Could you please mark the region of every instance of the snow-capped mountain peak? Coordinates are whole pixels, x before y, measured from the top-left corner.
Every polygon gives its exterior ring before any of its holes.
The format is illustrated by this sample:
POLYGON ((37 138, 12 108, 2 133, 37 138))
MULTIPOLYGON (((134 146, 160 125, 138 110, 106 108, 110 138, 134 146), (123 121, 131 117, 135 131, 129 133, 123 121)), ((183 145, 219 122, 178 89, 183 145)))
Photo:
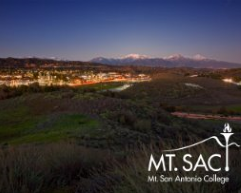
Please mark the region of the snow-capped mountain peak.
POLYGON ((131 59, 135 60, 140 59, 145 59, 149 58, 149 57, 145 55, 133 54, 129 54, 120 58, 123 59, 131 59))
POLYGON ((213 59, 209 59, 199 54, 196 55, 192 57, 187 57, 180 54, 174 54, 167 57, 161 58, 154 58, 148 57, 144 55, 134 54, 130 54, 123 57, 117 58, 105 58, 101 57, 92 59, 91 62, 93 62, 112 65, 132 65, 141 66, 170 67, 184 67, 205 68, 221 68, 240 67, 241 65, 241 64, 219 61, 213 59))
POLYGON ((100 62, 106 59, 103 57, 98 57, 91 59, 97 62, 99 61, 100 62))
POLYGON ((164 59, 171 60, 177 60, 182 59, 185 57, 180 54, 173 54, 167 57, 164 57, 164 59))
POLYGON ((207 59, 207 58, 199 54, 197 54, 193 56, 193 59, 196 60, 203 60, 207 59))

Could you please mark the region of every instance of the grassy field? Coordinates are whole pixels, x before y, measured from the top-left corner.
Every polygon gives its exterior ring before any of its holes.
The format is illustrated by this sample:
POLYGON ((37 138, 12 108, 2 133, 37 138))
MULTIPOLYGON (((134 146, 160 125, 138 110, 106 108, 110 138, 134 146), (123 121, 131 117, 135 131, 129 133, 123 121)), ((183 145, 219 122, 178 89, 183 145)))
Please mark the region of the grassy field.
POLYGON ((25 100, 31 101, 27 98, 30 96, 26 96, 26 97, 23 101, 23 97, 17 99, 6 101, 9 103, 16 103, 7 110, 0 111, 0 136, 1 134, 0 141, 2 143, 11 143, 9 144, 36 142, 49 142, 58 140, 63 139, 67 139, 72 137, 81 135, 87 133, 91 135, 95 135, 97 128, 99 128, 99 122, 95 119, 79 113, 63 112, 56 113, 34 112, 34 106, 23 105, 25 100))
POLYGON ((55 115, 55 117, 51 116, 48 117, 38 121, 35 125, 30 125, 29 128, 24 127, 27 130, 23 130, 19 137, 10 140, 9 143, 12 144, 20 143, 20 144, 24 143, 35 142, 35 143, 42 142, 49 142, 58 141, 62 139, 74 138, 76 136, 82 135, 87 133, 90 135, 95 135, 96 131, 98 127, 98 123, 96 120, 88 118, 85 116, 78 114, 63 114, 59 115, 55 115))

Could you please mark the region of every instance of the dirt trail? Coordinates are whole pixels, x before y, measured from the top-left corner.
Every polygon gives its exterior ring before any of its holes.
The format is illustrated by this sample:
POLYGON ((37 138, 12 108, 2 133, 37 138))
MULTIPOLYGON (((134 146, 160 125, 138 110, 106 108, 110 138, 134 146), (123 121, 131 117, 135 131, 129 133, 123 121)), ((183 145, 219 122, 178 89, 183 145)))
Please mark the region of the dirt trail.
POLYGON ((172 115, 184 118, 197 119, 209 119, 224 120, 237 121, 241 121, 241 116, 229 116, 215 115, 199 114, 190 113, 180 112, 174 112, 170 114, 172 114, 172 115))

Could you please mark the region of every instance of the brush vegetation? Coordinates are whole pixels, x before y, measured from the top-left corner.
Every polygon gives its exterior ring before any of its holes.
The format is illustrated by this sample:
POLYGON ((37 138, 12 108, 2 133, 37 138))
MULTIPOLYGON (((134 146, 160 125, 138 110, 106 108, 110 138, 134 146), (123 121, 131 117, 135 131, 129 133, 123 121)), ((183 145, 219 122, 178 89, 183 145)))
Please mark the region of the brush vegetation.
MULTIPOLYGON (((192 144, 192 143, 220 133, 226 120, 194 120, 174 117, 170 112, 176 111, 236 115, 240 115, 241 91, 237 86, 224 83, 219 79, 211 77, 204 77, 190 78, 184 74, 188 73, 192 74, 198 71, 193 69, 161 69, 141 67, 121 67, 121 71, 134 71, 138 73, 145 73, 152 76, 152 81, 132 84, 134 85, 121 92, 113 92, 107 90, 119 86, 124 83, 102 84, 74 88, 64 87, 39 87, 39 85, 33 85, 29 87, 11 88, 3 86, 0 90, 0 192, 7 193, 115 193, 134 192, 132 193, 156 192, 170 193, 183 192, 187 193, 204 192, 224 193, 229 192, 237 193, 241 189, 240 153, 237 148, 232 151, 230 157, 232 169, 228 174, 232 180, 228 184, 221 186, 217 184, 196 184, 184 185, 173 183, 165 185, 161 183, 155 184, 147 183, 147 165, 150 154, 160 155, 162 149, 174 148, 192 144), (185 83, 200 85, 204 89, 198 89, 186 86, 185 83)), ((217 152, 225 153, 213 144, 208 144, 193 150, 193 154, 217 152)), ((235 134, 232 139, 240 145, 240 122, 230 122, 235 134)), ((205 70, 199 70, 206 74, 205 70)), ((222 76, 223 72, 218 72, 222 76)))

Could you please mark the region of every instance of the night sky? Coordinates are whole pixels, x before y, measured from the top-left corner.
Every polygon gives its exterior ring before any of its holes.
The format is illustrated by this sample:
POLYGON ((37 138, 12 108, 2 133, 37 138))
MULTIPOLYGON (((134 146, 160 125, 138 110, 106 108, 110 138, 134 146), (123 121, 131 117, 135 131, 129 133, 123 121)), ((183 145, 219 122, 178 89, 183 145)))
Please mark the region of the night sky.
POLYGON ((42 57, 56 57, 60 59, 79 60, 88 60, 98 56, 111 57, 117 57, 132 53, 144 54, 153 57, 164 57, 173 54, 179 53, 185 56, 191 56, 196 54, 200 54, 210 58, 221 60, 241 63, 241 1, 237 0, 143 0, 0 0, 0 57, 27 57, 31 56, 42 57))

